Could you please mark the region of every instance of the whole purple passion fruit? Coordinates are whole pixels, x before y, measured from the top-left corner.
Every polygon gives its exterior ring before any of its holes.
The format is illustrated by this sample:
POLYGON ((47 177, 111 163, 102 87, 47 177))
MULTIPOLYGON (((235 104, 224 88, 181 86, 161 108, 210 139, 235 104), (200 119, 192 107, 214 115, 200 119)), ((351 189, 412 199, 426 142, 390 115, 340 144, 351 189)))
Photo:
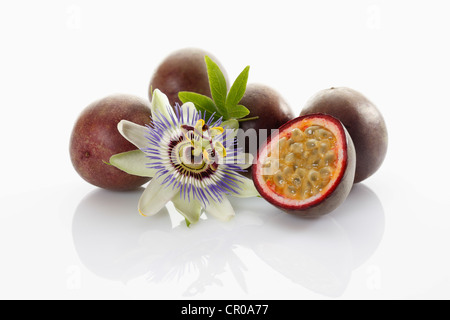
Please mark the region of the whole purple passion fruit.
POLYGON ((353 185, 355 170, 356 157, 352 139, 340 121, 333 117, 322 114, 314 114, 294 119, 280 127, 277 133, 273 134, 260 149, 255 163, 252 168, 253 180, 257 189, 262 197, 275 206, 289 213, 305 217, 317 217, 331 212, 339 206, 347 197, 353 185))
POLYGON ((75 169, 82 178, 93 185, 110 190, 119 190, 119 191, 136 189, 150 180, 148 178, 131 175, 105 163, 109 161, 110 157, 116 154, 129 151, 136 150, 135 146, 122 137, 117 128, 118 123, 122 120, 128 120, 138 124, 143 125, 150 123, 151 112, 149 103, 145 100, 129 95, 113 95, 94 102, 84 109, 75 124, 72 133, 70 143, 70 155, 72 163, 75 169))
POLYGON ((164 59, 157 68, 152 77, 149 88, 149 98, 152 99, 152 90, 158 89, 166 94, 172 106, 176 103, 182 104, 178 96, 179 91, 187 91, 202 94, 211 97, 211 93, 205 59, 206 55, 216 62, 224 74, 227 81, 227 76, 224 69, 216 58, 208 52, 204 50, 196 48, 185 48, 174 52, 164 59))
POLYGON ((350 134, 355 146, 356 154, 356 166, 355 183, 361 182, 371 176, 379 169, 385 158, 388 146, 388 134, 386 125, 382 115, 376 106, 361 93, 352 89, 345 87, 340 87, 322 90, 312 97, 306 104, 301 113, 303 115, 318 113, 322 113, 332 115, 342 122, 350 134))

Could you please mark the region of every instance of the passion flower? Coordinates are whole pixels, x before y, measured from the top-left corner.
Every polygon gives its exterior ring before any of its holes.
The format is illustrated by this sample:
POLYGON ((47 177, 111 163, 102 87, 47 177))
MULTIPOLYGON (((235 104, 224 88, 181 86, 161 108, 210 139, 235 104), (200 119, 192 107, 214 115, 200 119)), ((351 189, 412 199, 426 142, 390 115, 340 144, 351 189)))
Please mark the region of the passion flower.
POLYGON ((230 219, 236 214, 226 196, 230 195, 240 197, 251 197, 259 195, 253 182, 240 174, 251 165, 251 158, 236 147, 235 131, 222 126, 222 119, 216 120, 211 116, 207 119, 196 109, 193 103, 188 103, 172 108, 167 97, 160 91, 156 89, 153 93, 151 109, 153 122, 149 125, 143 126, 124 120, 119 123, 118 130, 127 140, 137 146, 140 150, 119 154, 111 157, 110 163, 123 171, 136 175, 153 177, 139 201, 139 212, 145 216, 155 215, 170 201, 185 218, 188 224, 197 222, 203 211, 225 221, 230 219))

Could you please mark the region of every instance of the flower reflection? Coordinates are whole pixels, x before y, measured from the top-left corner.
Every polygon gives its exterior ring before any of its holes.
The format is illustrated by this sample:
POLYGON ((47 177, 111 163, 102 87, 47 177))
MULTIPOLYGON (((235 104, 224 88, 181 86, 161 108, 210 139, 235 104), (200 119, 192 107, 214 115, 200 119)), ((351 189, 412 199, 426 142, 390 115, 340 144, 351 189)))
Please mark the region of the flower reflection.
POLYGON ((276 211, 262 199, 233 199, 233 206, 238 210, 234 220, 226 224, 210 219, 189 229, 179 225, 172 226, 174 214, 160 214, 151 219, 146 219, 134 214, 133 208, 142 191, 121 194, 101 190, 97 190, 87 195, 79 205, 75 213, 72 226, 74 243, 80 258, 87 268, 101 277, 126 282, 144 276, 152 283, 183 282, 182 295, 195 296, 207 292, 210 287, 229 286, 221 282, 224 276, 232 276, 243 292, 249 291, 246 279, 256 266, 244 264, 245 258, 240 249, 249 250, 259 258, 262 265, 268 266, 300 286, 329 297, 341 296, 348 285, 353 270, 367 260, 375 251, 382 238, 384 230, 384 213, 379 198, 367 187, 361 184, 356 186, 343 206, 330 215, 316 220, 305 220, 276 211))

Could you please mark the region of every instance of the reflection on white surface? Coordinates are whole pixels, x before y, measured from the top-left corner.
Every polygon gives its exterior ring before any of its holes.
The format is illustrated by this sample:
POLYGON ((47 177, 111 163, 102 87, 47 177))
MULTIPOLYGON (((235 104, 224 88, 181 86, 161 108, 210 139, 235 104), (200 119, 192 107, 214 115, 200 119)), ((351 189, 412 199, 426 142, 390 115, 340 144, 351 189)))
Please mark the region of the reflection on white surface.
POLYGON ((102 277, 126 282, 144 275, 153 283, 163 283, 194 275, 194 279, 188 287, 180 288, 184 296, 193 296, 207 291, 209 286, 222 286, 219 275, 225 272, 230 272, 243 291, 248 292, 245 272, 249 267, 245 265, 235 249, 239 247, 251 250, 266 264, 295 283, 315 292, 330 297, 340 296, 347 286, 353 270, 364 262, 373 254, 381 240, 384 232, 384 211, 379 199, 369 188, 361 184, 355 186, 346 202, 332 214, 315 220, 306 220, 280 212, 261 199, 232 199, 237 214, 233 221, 225 223, 213 219, 203 220, 189 229, 182 223, 174 227, 166 208, 154 217, 145 218, 136 213, 135 208, 142 191, 126 193, 117 193, 100 190, 93 191, 84 198, 76 209, 72 226, 74 243, 79 256, 84 265, 94 273, 102 277))

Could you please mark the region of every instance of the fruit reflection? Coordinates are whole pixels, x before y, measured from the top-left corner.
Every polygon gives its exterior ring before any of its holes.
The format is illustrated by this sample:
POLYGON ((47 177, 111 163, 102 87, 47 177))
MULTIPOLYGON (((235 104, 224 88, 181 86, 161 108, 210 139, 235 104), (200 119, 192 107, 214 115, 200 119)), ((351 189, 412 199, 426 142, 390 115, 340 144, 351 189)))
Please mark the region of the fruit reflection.
POLYGON ((367 260, 375 251, 382 238, 384 229, 384 214, 382 206, 375 193, 362 184, 355 186, 344 204, 333 213, 318 220, 306 220, 277 211, 262 199, 247 200, 233 198, 233 205, 238 211, 234 221, 225 223, 212 219, 201 221, 189 229, 182 223, 174 227, 167 212, 146 219, 136 214, 135 207, 141 192, 118 193, 101 190, 96 190, 86 196, 79 205, 74 215, 72 227, 74 243, 80 259, 88 269, 99 276, 112 280, 126 282, 145 275, 151 283, 164 283, 177 280, 185 276, 195 279, 181 289, 184 296, 194 296, 208 291, 210 286, 224 286, 220 279, 223 274, 229 272, 244 292, 249 292, 246 274, 258 271, 255 266, 246 266, 237 248, 251 249, 266 265, 295 283, 314 292, 330 297, 341 296, 348 284, 353 270, 367 260))

